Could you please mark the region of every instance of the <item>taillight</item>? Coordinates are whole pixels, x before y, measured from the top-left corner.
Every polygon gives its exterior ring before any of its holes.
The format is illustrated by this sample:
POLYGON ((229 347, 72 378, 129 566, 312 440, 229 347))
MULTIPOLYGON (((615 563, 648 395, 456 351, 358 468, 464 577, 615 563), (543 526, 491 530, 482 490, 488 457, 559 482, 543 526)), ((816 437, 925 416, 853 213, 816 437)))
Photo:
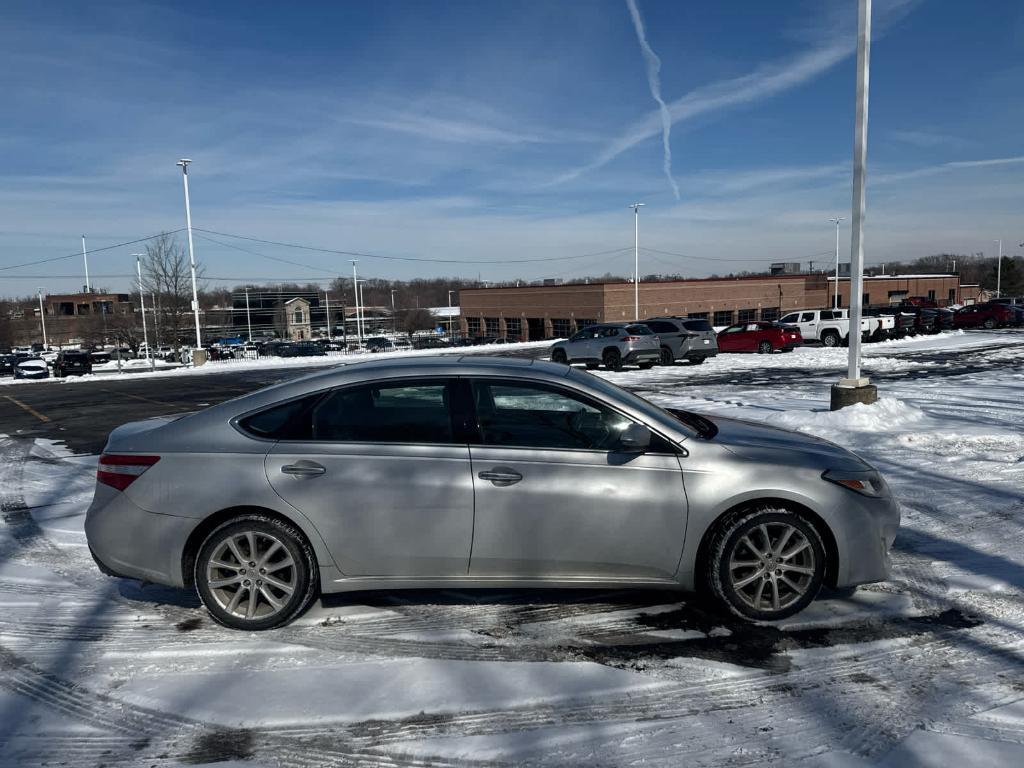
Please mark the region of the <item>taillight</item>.
POLYGON ((152 455, 126 455, 104 454, 100 457, 97 472, 97 481, 119 490, 124 490, 150 467, 159 461, 160 457, 152 455))

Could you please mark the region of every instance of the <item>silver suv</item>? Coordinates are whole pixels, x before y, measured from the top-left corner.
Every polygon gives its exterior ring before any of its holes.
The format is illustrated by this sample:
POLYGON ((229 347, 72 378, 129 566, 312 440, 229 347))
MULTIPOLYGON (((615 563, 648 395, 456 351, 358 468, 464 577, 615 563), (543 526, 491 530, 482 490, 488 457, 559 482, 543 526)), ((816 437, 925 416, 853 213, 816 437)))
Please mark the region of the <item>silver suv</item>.
POLYGON ((646 319, 644 324, 657 334, 660 340, 661 365, 671 365, 677 360, 685 360, 694 364, 701 364, 708 358, 718 354, 717 336, 707 319, 673 316, 646 319))
POLYGON ((646 325, 638 323, 607 323, 584 328, 568 339, 555 343, 552 348, 550 358, 553 362, 567 364, 581 361, 589 368, 595 368, 603 364, 608 370, 620 370, 623 365, 637 365, 642 369, 651 368, 660 358, 660 341, 646 325))

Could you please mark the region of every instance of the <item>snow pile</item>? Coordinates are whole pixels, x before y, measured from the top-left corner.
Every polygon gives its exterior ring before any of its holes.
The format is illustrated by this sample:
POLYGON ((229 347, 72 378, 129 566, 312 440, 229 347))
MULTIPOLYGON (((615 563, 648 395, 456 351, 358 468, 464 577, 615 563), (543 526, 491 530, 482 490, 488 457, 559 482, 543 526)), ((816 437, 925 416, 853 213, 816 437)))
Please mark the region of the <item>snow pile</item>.
POLYGON ((836 411, 789 411, 772 418, 773 425, 826 437, 840 432, 855 433, 890 433, 911 428, 920 428, 928 418, 924 412, 915 407, 895 398, 880 398, 876 403, 869 405, 859 403, 836 411))

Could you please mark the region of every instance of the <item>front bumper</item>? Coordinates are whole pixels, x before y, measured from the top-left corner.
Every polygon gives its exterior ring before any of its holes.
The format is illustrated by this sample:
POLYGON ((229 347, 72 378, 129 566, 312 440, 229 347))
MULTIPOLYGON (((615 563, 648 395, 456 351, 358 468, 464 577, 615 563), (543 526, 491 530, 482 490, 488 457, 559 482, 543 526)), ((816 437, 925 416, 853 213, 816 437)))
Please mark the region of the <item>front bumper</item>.
POLYGON ((148 512, 135 505, 125 494, 101 484, 97 484, 93 502, 86 514, 85 531, 90 551, 104 573, 143 580, 176 587, 185 586, 181 567, 183 550, 189 536, 201 520, 148 512))
POLYGON ((841 523, 834 529, 840 554, 835 586, 842 587, 887 580, 891 573, 890 551, 899 528, 900 518, 900 508, 894 497, 871 498, 858 495, 851 491, 835 517, 841 523))

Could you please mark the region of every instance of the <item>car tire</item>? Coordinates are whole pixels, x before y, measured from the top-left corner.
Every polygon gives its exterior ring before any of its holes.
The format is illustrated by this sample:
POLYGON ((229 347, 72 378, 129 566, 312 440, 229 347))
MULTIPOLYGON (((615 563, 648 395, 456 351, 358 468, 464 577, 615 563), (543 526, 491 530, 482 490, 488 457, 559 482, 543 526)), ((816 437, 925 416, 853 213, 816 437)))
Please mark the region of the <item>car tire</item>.
POLYGON ((594 370, 598 368, 600 364, 595 362, 587 362, 585 365, 587 370, 594 370))
POLYGON ((989 318, 984 321, 983 326, 985 329, 990 330, 995 328, 995 321, 991 318, 989 318))
POLYGON ((305 537, 294 525, 264 514, 252 513, 230 519, 213 530, 200 547, 195 561, 194 580, 199 597, 215 621, 230 628, 253 631, 270 629, 288 624, 306 610, 319 593, 319 572, 314 552, 305 537))
POLYGON ((696 357, 689 358, 689 363, 693 365, 699 365, 704 363, 708 358, 704 356, 698 356, 696 357))
POLYGON ((822 335, 821 340, 822 344, 827 347, 836 347, 840 345, 840 339, 839 334, 834 331, 828 331, 822 335))
POLYGON ((602 361, 604 365, 608 370, 617 371, 621 370, 622 366, 622 361, 620 353, 617 349, 612 348, 605 351, 602 357, 602 361))
POLYGON ((675 357, 671 349, 667 346, 662 346, 660 352, 660 365, 670 366, 675 364, 675 357))
POLYGON ((647 370, 653 368, 656 362, 650 361, 642 362, 638 363, 638 367, 642 370, 647 370))
POLYGON ((771 342, 767 341, 761 341, 758 346, 758 353, 763 354, 771 354, 774 350, 771 342))
POLYGON ((568 360, 567 355, 565 351, 561 349, 554 349, 551 354, 551 358, 550 358, 552 362, 565 365, 568 364, 568 360))
POLYGON ((820 535, 814 526, 803 517, 785 508, 766 506, 761 508, 740 510, 723 519, 709 542, 706 579, 709 592, 721 608, 743 619, 759 621, 776 621, 798 613, 816 597, 822 585, 826 568, 825 551, 820 535))

